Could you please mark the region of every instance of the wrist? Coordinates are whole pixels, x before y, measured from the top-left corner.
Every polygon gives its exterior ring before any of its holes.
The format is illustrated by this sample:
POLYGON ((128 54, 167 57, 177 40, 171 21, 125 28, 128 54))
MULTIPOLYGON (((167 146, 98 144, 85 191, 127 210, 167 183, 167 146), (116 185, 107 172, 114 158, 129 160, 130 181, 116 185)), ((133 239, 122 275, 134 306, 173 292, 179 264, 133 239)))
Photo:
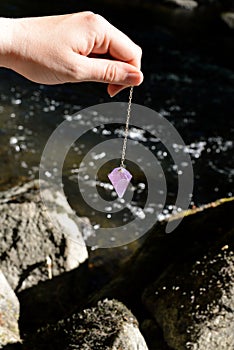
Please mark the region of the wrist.
POLYGON ((14 19, 4 18, 0 18, 0 66, 4 67, 8 67, 9 59, 12 53, 13 41, 14 21, 14 19))

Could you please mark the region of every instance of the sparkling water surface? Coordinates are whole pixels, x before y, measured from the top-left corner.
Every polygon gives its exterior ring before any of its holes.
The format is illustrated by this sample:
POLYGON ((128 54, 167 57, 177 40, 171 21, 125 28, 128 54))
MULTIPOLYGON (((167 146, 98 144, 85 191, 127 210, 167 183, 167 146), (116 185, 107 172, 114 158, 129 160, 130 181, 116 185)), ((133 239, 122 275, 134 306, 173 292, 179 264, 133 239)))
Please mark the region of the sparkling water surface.
MULTIPOLYGON (((233 67, 216 59, 213 54, 205 53, 197 48, 182 46, 174 37, 154 26, 126 26, 127 33, 143 47, 142 68, 145 78, 141 86, 134 89, 133 102, 149 107, 158 112, 173 124, 184 140, 186 146, 173 144, 174 152, 184 152, 190 155, 194 169, 194 189, 190 207, 197 206, 224 197, 233 196, 233 178, 234 174, 233 163, 234 118, 234 74, 233 67)), ((10 71, 0 69, 0 190, 38 177, 38 168, 43 149, 50 135, 61 122, 75 117, 80 125, 89 125, 90 120, 79 114, 82 109, 99 103, 114 101, 128 101, 128 91, 124 91, 111 100, 107 94, 105 85, 93 83, 68 84, 50 87, 32 83, 10 71)), ((113 209, 125 208, 124 198, 112 204, 111 200, 116 196, 107 177, 111 164, 104 167, 98 172, 98 179, 94 176, 96 160, 107 155, 108 149, 98 154, 92 153, 88 171, 81 163, 88 149, 102 141, 115 137, 123 137, 125 117, 123 115, 123 128, 108 124, 108 120, 105 116, 95 115, 96 120, 100 123, 100 127, 92 129, 85 137, 71 148, 64 163, 64 187, 70 204, 79 214, 89 217, 94 227, 109 225, 120 225, 137 215, 143 218, 144 214, 143 208, 147 194, 147 180, 144 176, 144 159, 138 158, 138 165, 133 166, 133 180, 134 197, 123 216, 112 215, 113 209), (98 201, 98 196, 93 194, 93 189, 96 185, 99 195, 111 201, 102 215, 89 207, 83 202, 77 190, 77 173, 82 181, 82 190, 86 192, 94 203, 98 201)), ((135 142, 144 144, 155 156, 163 168, 167 182, 167 201, 158 219, 162 220, 180 209, 174 206, 177 190, 177 168, 163 144, 157 139, 150 136, 153 126, 146 121, 144 130, 130 126, 129 139, 135 142)), ((155 203, 151 203, 145 210, 149 213, 155 214, 155 203)), ((124 30, 124 25, 119 23, 115 15, 109 14, 114 23, 124 30)), ((188 164, 182 163, 179 168, 184 169, 188 164)), ((53 173, 48 172, 45 176, 53 177, 53 173)), ((56 163, 52 171, 56 173, 56 163)), ((113 166, 119 166, 117 161, 113 166)), ((12 7, 13 13, 17 9, 12 7)), ((5 5, 9 12, 9 6, 5 5)))

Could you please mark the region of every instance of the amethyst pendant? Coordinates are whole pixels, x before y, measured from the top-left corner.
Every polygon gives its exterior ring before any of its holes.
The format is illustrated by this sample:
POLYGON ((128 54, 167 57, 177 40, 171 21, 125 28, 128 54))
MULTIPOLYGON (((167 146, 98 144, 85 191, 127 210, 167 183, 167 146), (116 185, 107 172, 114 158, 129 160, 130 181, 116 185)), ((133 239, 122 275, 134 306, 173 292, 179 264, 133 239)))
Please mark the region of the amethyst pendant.
POLYGON ((122 198, 131 180, 132 176, 129 171, 122 167, 120 167, 113 169, 113 170, 108 176, 109 179, 117 193, 119 198, 122 198))

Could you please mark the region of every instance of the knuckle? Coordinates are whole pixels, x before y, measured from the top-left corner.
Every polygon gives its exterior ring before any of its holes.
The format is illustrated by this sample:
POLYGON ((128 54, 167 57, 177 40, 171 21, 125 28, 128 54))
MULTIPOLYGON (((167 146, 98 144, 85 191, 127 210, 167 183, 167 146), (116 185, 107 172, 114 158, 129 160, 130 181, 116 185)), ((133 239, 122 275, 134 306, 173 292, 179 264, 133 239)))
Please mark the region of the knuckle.
POLYGON ((72 17, 76 20, 74 21, 78 20, 79 21, 81 19, 86 21, 87 20, 91 19, 95 14, 91 11, 84 11, 80 12, 77 12, 67 16, 72 17))
POLYGON ((110 26, 110 24, 105 18, 98 14, 93 13, 88 15, 87 16, 87 21, 90 25, 90 28, 94 28, 92 29, 97 33, 99 33, 99 35, 103 35, 103 33, 107 32, 110 26))
POLYGON ((91 25, 92 25, 96 23, 96 14, 90 11, 89 13, 89 11, 85 11, 84 13, 83 11, 83 18, 84 22, 90 26, 91 25))
POLYGON ((84 11, 83 14, 84 16, 88 16, 94 14, 92 11, 84 11))
POLYGON ((86 22, 87 22, 93 25, 97 25, 100 21, 101 16, 90 11, 90 12, 88 11, 86 12, 85 13, 85 18, 86 22))
POLYGON ((136 45, 137 51, 139 56, 141 57, 142 55, 142 48, 138 45, 136 45))
POLYGON ((102 15, 96 14, 95 15, 95 19, 98 23, 102 23, 106 21, 104 18, 105 17, 100 16, 102 15))
POLYGON ((104 81, 110 82, 110 83, 115 81, 117 76, 117 70, 115 65, 111 63, 109 63, 106 67, 105 71, 104 72, 104 81))

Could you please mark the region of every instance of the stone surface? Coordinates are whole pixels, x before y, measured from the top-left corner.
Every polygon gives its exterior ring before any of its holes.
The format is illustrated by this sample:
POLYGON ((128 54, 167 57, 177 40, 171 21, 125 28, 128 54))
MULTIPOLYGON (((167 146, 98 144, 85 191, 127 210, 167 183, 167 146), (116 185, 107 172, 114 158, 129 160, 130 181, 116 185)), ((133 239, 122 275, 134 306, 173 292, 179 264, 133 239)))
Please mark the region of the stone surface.
POLYGON ((223 21, 227 24, 230 29, 234 29, 234 12, 223 12, 222 14, 221 12, 221 17, 223 21))
POLYGON ((18 294, 21 310, 19 323, 21 328, 26 335, 47 324, 52 324, 63 318, 66 318, 77 310, 77 306, 83 301, 87 300, 87 295, 93 290, 91 282, 91 275, 90 275, 87 262, 85 262, 77 268, 57 276, 50 280, 43 281, 29 288, 23 290, 18 294))
POLYGON ((27 339, 23 345, 23 349, 37 350, 52 349, 62 350, 66 349, 89 350, 93 349, 98 350, 147 350, 148 348, 142 335, 139 330, 137 321, 133 314, 121 303, 115 300, 108 300, 98 301, 96 306, 82 311, 65 320, 59 321, 56 325, 43 328, 27 339))
POLYGON ((198 5, 198 3, 196 1, 192 0, 168 0, 164 1, 164 3, 165 5, 170 4, 172 4, 179 7, 189 10, 195 9, 198 5))
MULTIPOLYGON (((142 245, 111 281, 99 291, 89 297, 90 303, 95 302, 106 297, 113 298, 117 298, 126 304, 135 313, 139 308, 142 293, 145 287, 156 280, 170 265, 180 261, 186 261, 192 257, 196 258, 206 253, 209 248, 215 241, 219 241, 234 225, 234 219, 233 215, 234 205, 234 198, 223 199, 198 208, 186 211, 185 216, 179 226, 170 234, 165 234, 165 229, 167 221, 156 224, 148 234, 144 238, 145 240, 142 245)), ((177 220, 177 216, 173 216, 169 220, 177 220)), ((179 220, 181 215, 178 215, 179 220)))
MULTIPOLYGON (((201 257, 206 256, 212 246, 213 248, 212 253, 214 257, 225 252, 224 247, 229 244, 229 250, 234 238, 234 231, 233 233, 234 221, 233 213, 234 205, 234 198, 230 199, 223 199, 193 210, 188 210, 183 220, 177 228, 169 235, 165 235, 165 223, 158 223, 148 235, 141 247, 125 265, 116 277, 112 281, 99 291, 90 296, 88 302, 92 304, 96 301, 106 297, 111 298, 117 298, 133 311, 137 318, 139 314, 142 319, 142 312, 146 305, 150 313, 154 309, 147 303, 148 295, 144 294, 142 305, 142 294, 147 286, 151 285, 162 275, 166 275, 171 266, 175 266, 176 272, 185 275, 185 271, 182 267, 190 266, 196 261, 201 261, 201 257), (217 248, 213 247, 217 242, 217 248)), ((161 317, 167 313, 167 306, 169 310, 167 318, 176 328, 178 321, 176 317, 177 311, 181 314, 182 311, 175 306, 174 313, 170 311, 170 307, 174 307, 172 295, 164 304, 165 309, 161 310, 161 317)), ((164 344, 162 348, 168 350, 167 346, 171 349, 185 349, 185 347, 172 347, 168 345, 168 340, 164 333, 161 323, 160 325, 165 341, 157 339, 152 349, 157 349, 157 344, 164 344)), ((189 272, 186 276, 188 287, 194 282, 196 277, 190 278, 189 272)), ((218 280, 218 273, 219 260, 217 260, 217 269, 214 273, 214 282, 218 280)), ((175 276, 170 277, 170 275, 166 278, 172 283, 175 289, 175 276)), ((226 262, 221 258, 220 262, 220 266, 224 271, 226 262)), ((231 277, 231 265, 228 267, 227 278, 231 277)), ((181 320, 181 332, 187 329, 181 320)), ((230 324, 228 317, 228 311, 225 320, 226 325, 230 324)), ((208 343, 204 337, 203 348, 204 350, 208 343)), ((146 336, 150 336, 150 332, 144 328, 146 336)), ((212 275, 213 267, 211 264, 210 272, 212 275)), ((206 317, 212 316, 211 311, 206 317)), ((228 289, 222 292, 228 294, 228 289)), ((179 298, 181 306, 183 300, 179 298)), ((183 342, 177 333, 180 342, 183 342)), ((172 220, 178 219, 176 215, 172 220)), ((170 327, 169 323, 165 328, 170 327)), ((149 317, 148 312, 145 317, 149 317)), ((228 307, 228 303, 224 307, 228 307)))
POLYGON ((40 193, 37 180, 26 184, 20 187, 16 187, 8 191, 0 193, 0 209, 1 213, 0 222, 0 258, 1 268, 13 289, 18 292, 22 290, 61 273, 75 268, 87 259, 88 255, 85 243, 82 237, 82 231, 88 226, 88 222, 84 219, 79 219, 72 211, 68 204, 57 192, 53 191, 44 184, 43 193, 48 202, 51 202, 51 209, 45 208, 41 200, 40 193), (57 210, 53 209, 56 203, 57 210))
POLYGON ((6 279, 2 272, 0 270, 0 348, 10 343, 15 343, 20 341, 19 328, 18 330, 19 307, 19 302, 16 296, 6 279))
POLYGON ((176 264, 168 268, 158 280, 145 290, 143 297, 143 302, 162 330, 165 340, 171 349, 180 350, 186 349, 213 350, 234 350, 234 240, 234 229, 227 234, 225 240, 211 247, 207 253, 195 261, 188 261, 185 263, 176 264))
MULTIPOLYGON (((46 324, 56 324, 60 318, 67 319, 72 315, 77 315, 81 310, 96 307, 99 300, 116 298, 124 303, 139 319, 149 318, 149 311, 145 311, 148 306, 144 298, 142 304, 142 294, 147 286, 152 286, 162 273, 166 275, 172 266, 176 266, 177 271, 185 271, 183 267, 190 266, 196 261, 202 261, 201 257, 207 254, 210 248, 217 242, 217 254, 212 250, 215 256, 230 250, 233 233, 234 219, 233 215, 234 199, 223 199, 192 210, 188 210, 182 222, 173 233, 169 235, 165 234, 165 226, 167 222, 158 223, 147 236, 139 250, 123 266, 115 278, 114 278, 100 290, 90 288, 90 281, 96 280, 94 274, 93 279, 85 263, 76 269, 22 291, 19 295, 24 322, 19 323, 24 334, 30 334, 36 329, 46 324)), ((152 314, 150 324, 144 321, 141 330, 149 343, 150 349, 170 350, 174 348, 169 347, 163 337, 164 331, 161 324, 154 323, 152 314), (155 340, 152 335, 155 335, 155 340)), ((43 339, 50 339, 44 328, 43 339)), ((28 350, 35 339, 35 345, 38 338, 32 339, 28 350)), ((50 333, 52 339, 56 333, 50 333)), ((188 283, 190 285, 189 275, 187 275, 188 283)), ((177 221, 177 215, 172 219, 177 221)), ((209 271, 213 271, 213 265, 209 271)), ((50 326, 50 330, 54 327, 50 326)))
POLYGON ((140 328, 142 333, 143 334, 148 346, 150 350, 171 350, 171 349, 164 340, 162 331, 154 319, 151 319, 147 318, 140 324, 140 328))

